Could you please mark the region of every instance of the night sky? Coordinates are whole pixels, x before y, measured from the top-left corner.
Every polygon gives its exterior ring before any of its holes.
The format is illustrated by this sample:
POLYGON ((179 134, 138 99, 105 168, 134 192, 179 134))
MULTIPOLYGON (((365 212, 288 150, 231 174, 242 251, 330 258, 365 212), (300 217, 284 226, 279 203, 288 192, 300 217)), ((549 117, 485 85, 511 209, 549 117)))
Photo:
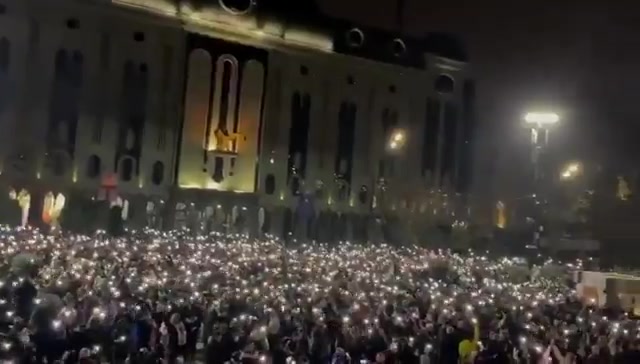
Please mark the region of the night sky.
MULTIPOLYGON (((633 166, 640 147, 635 147, 640 125, 640 71, 640 3, 624 0, 607 1, 582 0, 516 0, 508 1, 486 0, 406 0, 403 32, 418 35, 431 31, 446 31, 458 34, 467 45, 474 76, 478 84, 478 127, 476 155, 476 187, 482 189, 504 190, 504 185, 515 188, 511 178, 522 174, 522 158, 526 157, 527 136, 518 120, 527 109, 546 108, 559 111, 564 119, 553 135, 553 153, 557 160, 582 159, 607 164, 624 169, 633 166)), ((397 0, 320 0, 321 8, 329 15, 397 31, 394 13, 397 0)))

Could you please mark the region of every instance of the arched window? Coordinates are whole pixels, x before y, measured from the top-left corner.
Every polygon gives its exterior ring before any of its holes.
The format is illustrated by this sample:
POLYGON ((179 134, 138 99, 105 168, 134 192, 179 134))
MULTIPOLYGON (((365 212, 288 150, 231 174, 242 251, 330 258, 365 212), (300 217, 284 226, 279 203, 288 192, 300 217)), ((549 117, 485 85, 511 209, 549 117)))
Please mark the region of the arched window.
POLYGON ((368 191, 367 187, 363 185, 364 186, 361 186, 358 196, 358 198, 361 204, 366 204, 368 201, 368 191))
POLYGON ((9 75, 10 57, 10 41, 4 37, 0 39, 0 112, 4 110, 7 104, 10 95, 9 82, 9 75))
POLYGON ((334 172, 347 182, 351 182, 351 177, 353 164, 354 148, 356 120, 357 108, 355 103, 347 101, 341 103, 338 119, 337 151, 334 163, 334 172))
POLYGON ((94 179, 100 176, 101 172, 101 159, 96 155, 91 155, 88 160, 87 163, 87 177, 91 179, 94 179))
POLYGON ((324 185, 323 181, 319 180, 316 181, 315 190, 315 194, 316 198, 321 199, 324 197, 324 185))
POLYGON ((9 40, 5 37, 0 38, 0 72, 5 72, 8 70, 10 62, 10 44, 9 40))
POLYGON ((233 74, 234 70, 234 64, 229 60, 225 60, 223 63, 222 75, 222 79, 220 99, 220 108, 218 124, 218 129, 219 129, 225 132, 229 132, 227 123, 227 119, 228 115, 232 110, 233 105, 230 105, 230 101, 232 101, 230 92, 232 87, 233 74))
POLYGON ((265 192, 267 195, 271 195, 275 192, 276 184, 275 178, 273 174, 268 174, 265 179, 265 192))
POLYGON ((214 170, 212 175, 212 179, 217 183, 221 183, 224 179, 224 159, 221 157, 215 157, 214 162, 214 170))
POLYGON ((53 175, 59 177, 65 175, 67 168, 67 159, 64 153, 53 153, 52 158, 51 163, 52 161, 51 169, 53 173, 53 175))
POLYGON ((295 172, 304 179, 306 175, 307 158, 309 146, 310 111, 311 101, 310 95, 307 93, 302 94, 297 91, 293 93, 291 100, 291 126, 289 132, 289 136, 287 173, 287 180, 290 180, 295 166, 295 172))
POLYGON ((152 171, 152 183, 155 185, 159 185, 162 183, 164 176, 164 165, 161 161, 157 161, 153 164, 152 171))
POLYGON ((339 180, 337 184, 337 195, 339 200, 341 201, 345 201, 348 199, 349 195, 349 186, 347 182, 343 180, 339 180))
POLYGON ((290 186, 292 195, 296 196, 300 195, 301 183, 300 179, 298 176, 294 176, 291 178, 291 182, 290 186))
POLYGON ((434 84, 435 90, 439 93, 448 94, 453 92, 454 90, 454 81, 450 76, 446 75, 441 75, 436 78, 435 85, 434 84))
POLYGON ((121 160, 119 173, 120 177, 121 180, 127 182, 127 181, 131 181, 133 179, 134 165, 133 159, 129 157, 126 157, 121 160))

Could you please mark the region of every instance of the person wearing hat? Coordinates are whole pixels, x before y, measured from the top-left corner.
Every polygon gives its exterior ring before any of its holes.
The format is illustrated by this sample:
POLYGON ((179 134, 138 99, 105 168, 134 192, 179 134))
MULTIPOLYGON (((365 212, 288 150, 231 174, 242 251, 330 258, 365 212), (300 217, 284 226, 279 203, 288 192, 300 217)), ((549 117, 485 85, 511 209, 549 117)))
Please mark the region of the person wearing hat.
POLYGON ((459 354, 459 362, 462 364, 473 363, 474 358, 478 351, 479 336, 480 336, 479 326, 477 320, 473 320, 474 332, 472 339, 467 338, 461 341, 458 348, 459 354))

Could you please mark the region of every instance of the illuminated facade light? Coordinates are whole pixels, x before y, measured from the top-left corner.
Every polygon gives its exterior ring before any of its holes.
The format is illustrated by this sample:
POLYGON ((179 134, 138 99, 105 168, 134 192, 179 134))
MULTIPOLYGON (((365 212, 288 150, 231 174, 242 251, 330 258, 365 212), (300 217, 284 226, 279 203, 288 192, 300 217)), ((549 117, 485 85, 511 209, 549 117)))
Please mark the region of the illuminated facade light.
POLYGON ((400 129, 394 131, 393 132, 390 137, 388 143, 388 148, 393 151, 396 151, 402 149, 406 143, 406 134, 404 130, 400 129))
POLYGON ((555 113, 545 112, 530 112, 525 115, 524 120, 529 124, 548 125, 557 123, 559 120, 559 115, 555 113))
POLYGON ((560 175, 561 179, 565 180, 572 179, 580 175, 582 170, 582 167, 580 163, 576 162, 572 162, 572 163, 567 164, 562 170, 560 175))

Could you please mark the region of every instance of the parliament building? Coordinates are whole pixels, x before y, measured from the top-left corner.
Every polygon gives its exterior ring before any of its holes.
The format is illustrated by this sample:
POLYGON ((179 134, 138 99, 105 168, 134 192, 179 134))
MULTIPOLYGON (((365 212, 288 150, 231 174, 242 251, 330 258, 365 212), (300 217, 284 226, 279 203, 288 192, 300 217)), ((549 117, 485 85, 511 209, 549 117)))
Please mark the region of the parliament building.
POLYGON ((3 186, 30 194, 30 217, 39 217, 44 195, 65 196, 65 210, 78 199, 117 198, 132 225, 286 235, 317 240, 381 239, 381 222, 392 216, 420 223, 421 214, 454 216, 462 214, 470 167, 474 91, 463 46, 454 36, 436 32, 415 39, 324 15, 313 1, 241 0, 0 0, 0 176, 3 186))

